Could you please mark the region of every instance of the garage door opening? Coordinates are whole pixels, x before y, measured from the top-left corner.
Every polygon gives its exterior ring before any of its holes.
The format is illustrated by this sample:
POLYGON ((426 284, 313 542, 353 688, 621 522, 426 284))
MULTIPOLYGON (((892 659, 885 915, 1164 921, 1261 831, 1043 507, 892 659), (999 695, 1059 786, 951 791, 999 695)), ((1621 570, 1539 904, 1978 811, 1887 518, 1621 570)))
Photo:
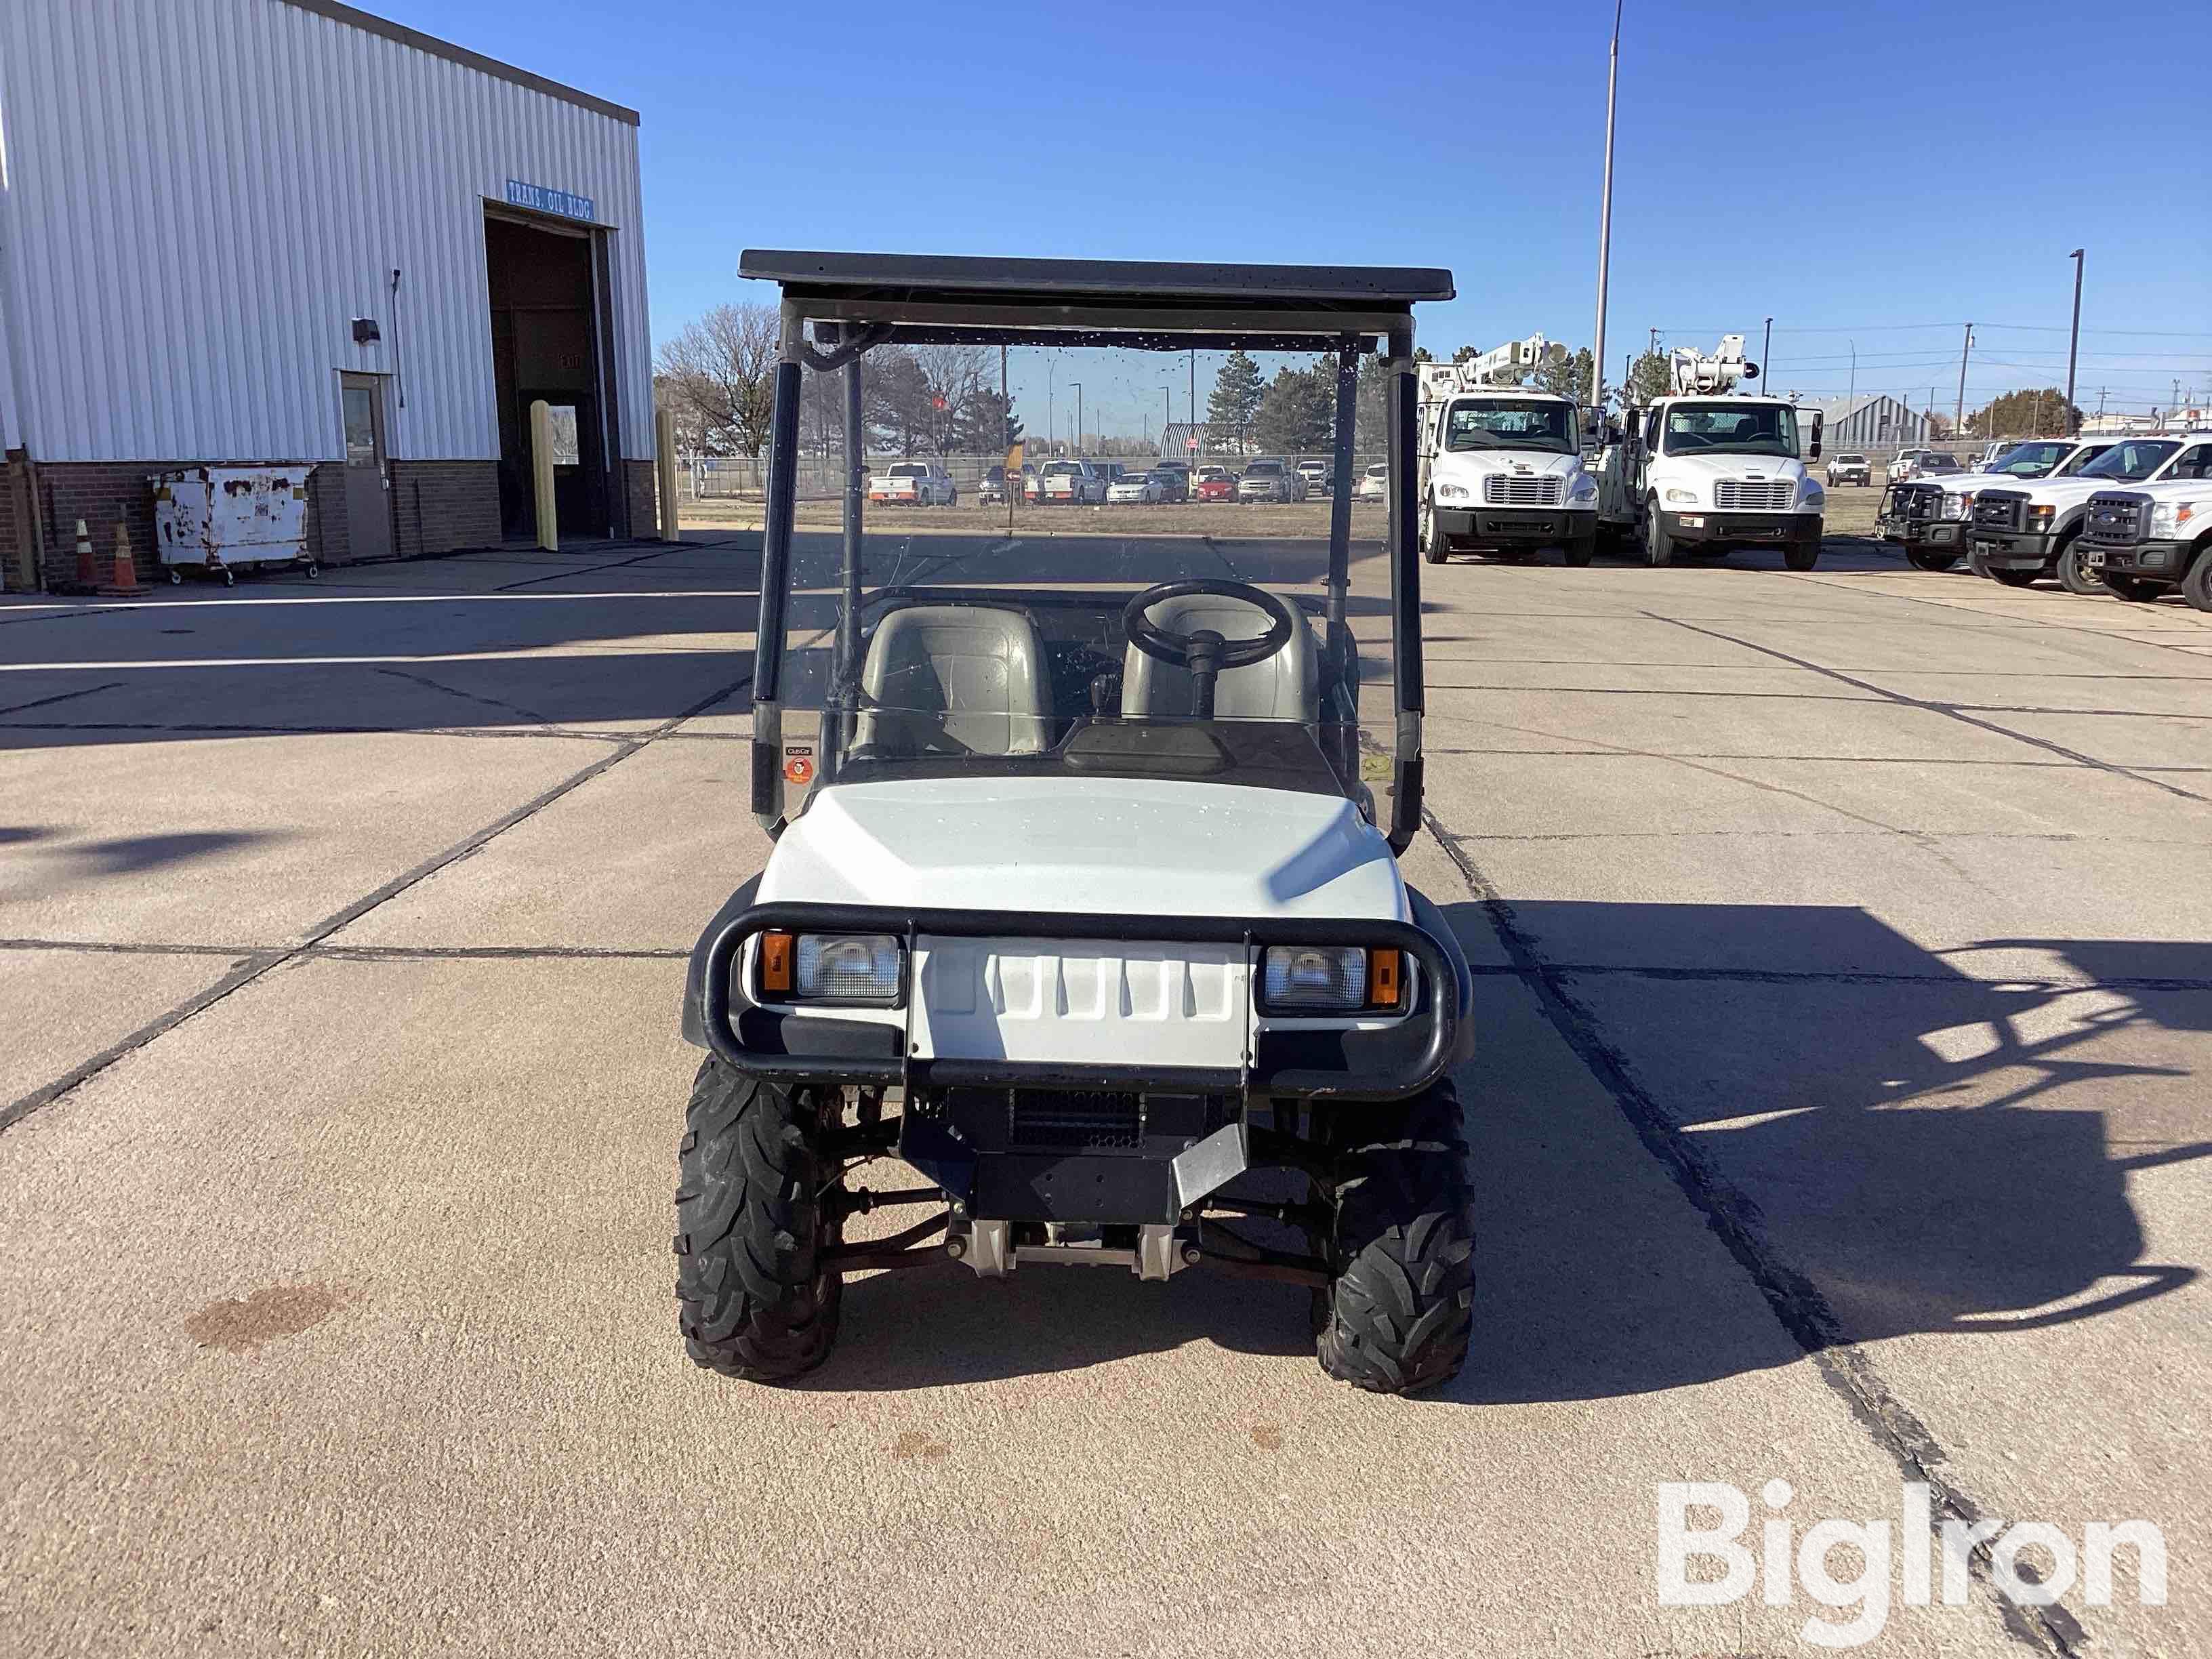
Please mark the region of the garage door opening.
POLYGON ((613 487, 609 434, 614 429, 606 358, 611 334, 605 316, 602 237, 580 227, 571 232, 488 212, 485 231, 500 434, 500 489, 503 531, 512 538, 533 532, 530 406, 541 398, 553 409, 556 495, 560 532, 565 536, 626 532, 621 493, 613 487))

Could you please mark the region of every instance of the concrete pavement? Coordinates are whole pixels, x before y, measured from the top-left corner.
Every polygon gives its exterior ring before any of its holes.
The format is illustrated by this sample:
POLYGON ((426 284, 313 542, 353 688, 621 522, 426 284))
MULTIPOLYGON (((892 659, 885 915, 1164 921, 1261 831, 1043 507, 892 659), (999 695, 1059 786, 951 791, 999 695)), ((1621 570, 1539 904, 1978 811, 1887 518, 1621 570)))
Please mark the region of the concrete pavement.
POLYGON ((1462 1077, 1482 1215, 1475 1360, 1442 1400, 1381 1401, 1331 1386, 1311 1363, 1301 1292, 1188 1274, 1164 1287, 1044 1268, 989 1286, 949 1266, 850 1283, 839 1353, 801 1388, 748 1389, 692 1370, 674 1335, 668 1242, 673 1150, 693 1054, 673 1035, 683 952, 704 916, 767 853, 743 805, 753 554, 734 538, 658 550, 458 560, 161 596, 151 605, 0 607, 0 979, 16 1031, 0 1071, 0 1336, 9 1383, 0 1421, 0 1629, 25 1653, 997 1651, 1667 1654, 1801 1652, 1813 1601, 1662 1607, 1652 1583, 1657 1482, 1791 1483, 1790 1520, 1892 1518, 1906 1475, 1929 1475, 1961 1512, 2057 1524, 2147 1517, 2168 1541, 2169 1601, 2142 1607, 2125 1553, 2114 1606, 2007 1610, 1983 1574, 1960 1607, 1893 1608, 1868 1652, 2191 1654, 2212 1642, 2201 1565, 2212 1547, 2206 1091, 2212 1059, 2212 628, 2193 614, 1911 572, 1863 550, 1817 571, 1453 567, 1427 571, 1431 823, 1407 869, 1451 916, 1477 968, 1481 1047, 1462 1077))

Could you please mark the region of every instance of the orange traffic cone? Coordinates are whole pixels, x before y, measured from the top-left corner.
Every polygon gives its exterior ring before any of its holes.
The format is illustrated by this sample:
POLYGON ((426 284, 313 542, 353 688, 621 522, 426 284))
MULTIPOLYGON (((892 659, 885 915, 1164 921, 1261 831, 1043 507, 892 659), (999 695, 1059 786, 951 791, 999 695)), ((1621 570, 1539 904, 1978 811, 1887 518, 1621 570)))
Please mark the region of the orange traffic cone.
POLYGON ((94 552, 86 521, 80 518, 76 524, 76 582, 83 590, 91 591, 98 583, 94 552))
POLYGON ((118 522, 116 530, 115 564, 112 582, 98 589, 101 595, 115 597, 137 596, 144 591, 136 580, 135 562, 125 526, 118 522))

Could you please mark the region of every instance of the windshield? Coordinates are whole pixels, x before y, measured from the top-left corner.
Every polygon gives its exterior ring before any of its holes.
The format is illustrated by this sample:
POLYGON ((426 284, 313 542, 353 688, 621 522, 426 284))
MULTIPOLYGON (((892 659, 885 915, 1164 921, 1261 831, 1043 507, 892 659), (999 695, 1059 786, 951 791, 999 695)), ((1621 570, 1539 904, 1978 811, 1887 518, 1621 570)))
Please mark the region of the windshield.
MULTIPOLYGON (((951 776, 1121 778, 1224 783, 1334 796, 1392 823, 1398 740, 1395 590, 1382 501, 1187 501, 1163 488, 1153 461, 1088 463, 1096 474, 1127 464, 1115 493, 1155 502, 1140 519, 1101 519, 1060 489, 1049 500, 982 500, 968 484, 1013 441, 1044 449, 1052 428, 1073 442, 1074 383, 1086 387, 1082 422, 1092 444, 1158 444, 1162 412, 1146 352, 1099 345, 1008 349, 1011 416, 999 399, 1000 356, 997 345, 876 345, 860 359, 865 441, 872 446, 904 441, 894 404, 907 386, 967 388, 974 406, 954 411, 939 465, 958 487, 958 500, 916 522, 861 503, 848 561, 843 478, 847 369, 801 369, 802 454, 788 565, 770 752, 781 755, 780 798, 787 817, 819 786, 951 776), (1194 672, 1187 641, 1217 635, 1229 652, 1273 640, 1254 659, 1194 672), (1140 593, 1182 585, 1142 607, 1133 629, 1127 610, 1140 593)), ((1336 358, 1254 352, 1233 367, 1223 397, 1209 397, 1229 354, 1186 351, 1174 359, 1179 376, 1195 373, 1197 408, 1229 408, 1241 385, 1263 387, 1249 421, 1288 449, 1327 453, 1335 447, 1336 358)), ((1355 459, 1363 471, 1388 449, 1387 398, 1356 398, 1355 459)), ((1256 443, 1224 422, 1202 425, 1203 443, 1237 466, 1256 443)), ((1087 465, 1066 453, 1042 462, 1047 478, 1064 483, 1087 465)), ((1281 452, 1249 462, 1252 472, 1280 478, 1291 470, 1281 452)))
POLYGON ((895 465, 889 469, 889 476, 895 477, 922 477, 927 476, 927 467, 921 465, 895 465))
POLYGON ((1863 454, 1851 453, 1841 453, 1836 458, 1838 465, 1865 465, 1866 458, 1863 454))
POLYGON ((2075 448, 2070 442, 2027 442, 2011 448, 1990 470, 1999 475, 2020 477, 2039 477, 2046 475, 2075 448))
POLYGON ((2081 471, 2079 477, 2112 479, 2125 482, 2140 482, 2156 471, 2180 447, 2177 442, 2130 441, 2119 442, 2081 471))
POLYGON ((1572 405, 1547 399, 1492 398, 1455 402, 1449 410, 1443 448, 1449 451, 1500 449, 1535 450, 1564 453, 1577 453, 1578 443, 1572 405))
POLYGON ((1711 453, 1760 455, 1794 458, 1799 453, 1796 411, 1781 404, 1717 401, 1711 403, 1675 403, 1668 409, 1663 448, 1667 454, 1711 453))

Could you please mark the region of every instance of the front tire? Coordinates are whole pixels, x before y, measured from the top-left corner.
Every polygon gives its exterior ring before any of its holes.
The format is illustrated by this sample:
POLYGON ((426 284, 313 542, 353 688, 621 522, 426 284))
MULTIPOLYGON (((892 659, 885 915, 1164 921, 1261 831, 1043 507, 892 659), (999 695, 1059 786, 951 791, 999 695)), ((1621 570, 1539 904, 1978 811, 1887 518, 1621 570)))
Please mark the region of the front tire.
POLYGON ((1424 505, 1419 518, 1419 539, 1421 553, 1425 562, 1431 564, 1443 564, 1448 557, 1449 548, 1435 530, 1432 511, 1424 505))
POLYGON ((1333 1282, 1316 1297, 1316 1358, 1329 1376, 1370 1391, 1400 1395, 1436 1388, 1455 1376, 1465 1362, 1471 1340, 1474 1225, 1461 1107, 1448 1079, 1406 1103, 1340 1108, 1330 1130, 1335 1176, 1325 1197, 1330 1220, 1326 1246, 1333 1282))
POLYGON ((1790 544, 1784 550, 1784 559, 1787 568, 1793 572, 1810 572, 1816 568, 1820 550, 1820 543, 1816 540, 1790 544))
POLYGON ((2149 603, 2156 600, 2165 590, 2164 584, 2137 578, 2118 574, 2107 574, 2103 577, 2104 586, 2118 599, 2133 603, 2149 603))
POLYGON ((694 1363, 720 1374, 757 1381, 784 1381, 815 1369, 828 1357, 838 1330, 842 1279, 827 1258, 836 1243, 836 1225, 820 1201, 824 1188, 835 1184, 839 1166, 823 1152, 822 1127, 811 1096, 740 1073, 716 1057, 707 1059, 695 1079, 680 1152, 675 1238, 679 1326, 694 1363))
POLYGON ((2179 586, 2184 598, 2191 607, 2202 612, 2212 612, 2212 546, 2199 550, 2188 573, 2179 586))
POLYGON ((2057 574, 2059 583, 2068 592, 2082 597, 2101 597, 2108 592, 2100 575, 2085 566, 2078 541, 2069 541, 2057 556, 2057 574))
POLYGON ((1597 538, 1596 532, 1594 528, 1591 532, 1571 538, 1563 547, 1564 562, 1570 567, 1581 568, 1589 566, 1595 556, 1597 538))
POLYGON ((1924 550, 1911 550, 1906 554, 1907 561, 1916 568, 1932 573, 1948 572, 1954 568, 1958 556, 1954 553, 1924 550))
POLYGON ((1673 563, 1677 551, 1677 543, 1664 529, 1656 501, 1647 508, 1644 522, 1644 550, 1648 563, 1654 568, 1666 568, 1673 563))

